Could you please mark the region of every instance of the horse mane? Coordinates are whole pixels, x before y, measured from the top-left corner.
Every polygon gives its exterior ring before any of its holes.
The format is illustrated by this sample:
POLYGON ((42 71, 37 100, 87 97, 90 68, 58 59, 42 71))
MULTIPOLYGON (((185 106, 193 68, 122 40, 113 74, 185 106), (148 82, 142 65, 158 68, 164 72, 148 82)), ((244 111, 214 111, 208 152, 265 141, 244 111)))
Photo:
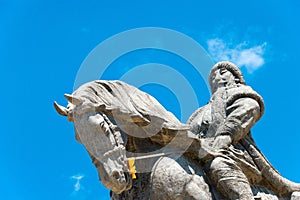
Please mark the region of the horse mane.
POLYGON ((161 127, 161 129, 180 130, 186 130, 190 127, 183 124, 170 112, 165 109, 155 98, 148 94, 142 91, 137 88, 126 83, 118 80, 111 81, 105 80, 97 80, 85 84, 78 88, 73 94, 74 96, 85 100, 85 103, 91 104, 93 107, 98 108, 105 113, 109 115, 113 115, 113 118, 121 118, 129 122, 136 123, 140 125, 148 125, 154 118, 157 123, 158 120, 161 127))

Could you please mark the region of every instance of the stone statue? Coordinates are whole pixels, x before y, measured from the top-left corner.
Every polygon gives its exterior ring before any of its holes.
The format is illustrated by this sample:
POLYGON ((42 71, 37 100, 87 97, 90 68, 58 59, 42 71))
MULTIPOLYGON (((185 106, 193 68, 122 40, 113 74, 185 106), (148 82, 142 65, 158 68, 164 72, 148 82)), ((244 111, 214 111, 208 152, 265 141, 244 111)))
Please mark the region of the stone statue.
POLYGON ((205 200, 238 199, 300 199, 300 184, 294 183, 282 177, 271 165, 257 148, 250 134, 250 129, 263 113, 264 105, 262 98, 246 84, 240 71, 234 64, 227 62, 222 62, 217 64, 211 69, 210 82, 213 95, 210 102, 193 113, 187 124, 180 123, 173 114, 164 109, 156 99, 134 87, 120 81, 107 81, 99 80, 84 84, 70 95, 65 95, 68 101, 67 108, 54 103, 55 108, 59 114, 67 117, 69 121, 74 122, 77 141, 84 145, 98 171, 98 175, 103 185, 111 190, 111 199, 117 200, 140 199, 201 199, 205 200))

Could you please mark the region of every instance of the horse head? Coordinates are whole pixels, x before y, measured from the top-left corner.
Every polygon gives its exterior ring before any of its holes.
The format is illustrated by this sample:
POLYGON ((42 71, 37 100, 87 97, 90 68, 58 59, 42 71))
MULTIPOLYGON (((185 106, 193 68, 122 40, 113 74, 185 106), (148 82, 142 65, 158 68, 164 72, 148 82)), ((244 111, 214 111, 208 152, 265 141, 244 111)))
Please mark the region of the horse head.
POLYGON ((96 109, 89 101, 85 101, 85 99, 66 94, 65 96, 68 101, 67 107, 62 106, 54 102, 54 107, 59 114, 67 117, 69 121, 74 123, 77 141, 83 144, 91 157, 93 163, 97 169, 99 178, 103 185, 118 194, 131 188, 132 184, 132 180, 128 173, 129 171, 127 164, 126 152, 123 140, 120 132, 107 116, 98 108, 96 109))

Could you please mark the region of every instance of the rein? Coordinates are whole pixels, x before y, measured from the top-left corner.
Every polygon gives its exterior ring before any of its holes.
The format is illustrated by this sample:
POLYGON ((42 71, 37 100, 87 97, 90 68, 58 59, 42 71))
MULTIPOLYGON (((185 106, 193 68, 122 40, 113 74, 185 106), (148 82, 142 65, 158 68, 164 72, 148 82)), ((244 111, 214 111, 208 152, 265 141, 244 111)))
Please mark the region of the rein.
POLYGON ((112 155, 117 154, 115 153, 119 153, 123 158, 123 160, 128 160, 125 157, 125 148, 122 144, 122 146, 118 146, 111 150, 110 150, 103 154, 103 156, 99 157, 97 155, 97 159, 101 162, 101 161, 106 159, 112 155))

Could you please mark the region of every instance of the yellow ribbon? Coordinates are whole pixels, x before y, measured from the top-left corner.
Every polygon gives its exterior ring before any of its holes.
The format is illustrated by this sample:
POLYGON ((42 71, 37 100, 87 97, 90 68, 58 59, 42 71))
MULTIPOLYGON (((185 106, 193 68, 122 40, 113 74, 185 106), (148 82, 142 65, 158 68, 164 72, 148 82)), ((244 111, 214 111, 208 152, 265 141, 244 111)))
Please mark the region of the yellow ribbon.
POLYGON ((136 179, 136 173, 135 175, 136 171, 135 163, 135 159, 133 156, 132 158, 128 158, 128 162, 127 160, 128 163, 129 171, 131 175, 132 179, 136 179))

